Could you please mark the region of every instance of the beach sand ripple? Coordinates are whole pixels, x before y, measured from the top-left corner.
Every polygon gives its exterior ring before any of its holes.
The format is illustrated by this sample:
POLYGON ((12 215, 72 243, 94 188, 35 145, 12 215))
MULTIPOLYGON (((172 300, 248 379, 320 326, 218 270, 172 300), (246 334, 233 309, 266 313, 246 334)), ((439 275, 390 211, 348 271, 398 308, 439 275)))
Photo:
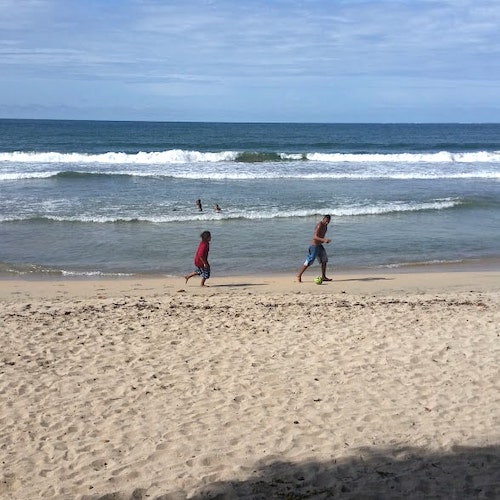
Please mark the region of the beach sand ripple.
POLYGON ((500 304, 498 291, 384 295, 379 296, 341 293, 282 292, 260 293, 244 288, 125 295, 82 297, 59 294, 44 299, 23 295, 3 301, 1 314, 0 415, 1 498, 170 499, 193 498, 500 498, 500 304))

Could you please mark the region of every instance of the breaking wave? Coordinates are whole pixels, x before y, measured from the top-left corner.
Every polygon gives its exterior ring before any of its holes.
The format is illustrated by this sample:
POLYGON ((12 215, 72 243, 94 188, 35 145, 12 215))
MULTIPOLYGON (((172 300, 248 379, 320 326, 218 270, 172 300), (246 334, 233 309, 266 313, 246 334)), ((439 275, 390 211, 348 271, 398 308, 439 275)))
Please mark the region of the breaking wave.
POLYGON ((30 221, 47 222, 94 223, 104 224, 111 223, 165 223, 195 221, 215 221, 244 219, 255 220, 306 217, 312 217, 320 215, 324 212, 328 212, 335 217, 349 217, 392 214, 406 212, 413 212, 451 209, 463 205, 463 201, 456 199, 444 199, 425 202, 413 202, 393 201, 381 202, 374 204, 344 206, 336 207, 324 207, 320 211, 312 209, 284 210, 267 210, 263 211, 250 209, 243 211, 238 210, 219 213, 195 213, 178 211, 166 212, 162 214, 123 214, 118 217, 107 215, 93 214, 61 215, 47 215, 35 217, 28 215, 8 216, 0 217, 0 222, 30 221))
POLYGON ((156 165, 181 163, 205 163, 228 162, 253 163, 291 161, 340 162, 368 163, 366 162, 403 163, 500 163, 500 151, 493 151, 465 152, 461 153, 444 151, 436 153, 398 153, 394 154, 352 153, 322 153, 316 152, 302 153, 236 151, 206 152, 175 149, 158 152, 139 152, 135 153, 109 152, 100 154, 44 152, 18 152, 0 153, 0 162, 59 164, 145 164, 156 165))

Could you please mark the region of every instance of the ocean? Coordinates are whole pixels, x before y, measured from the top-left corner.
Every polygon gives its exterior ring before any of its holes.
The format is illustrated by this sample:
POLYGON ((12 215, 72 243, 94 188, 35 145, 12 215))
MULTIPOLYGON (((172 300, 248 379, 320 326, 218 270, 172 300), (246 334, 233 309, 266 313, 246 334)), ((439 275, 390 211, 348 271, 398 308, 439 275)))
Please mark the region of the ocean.
MULTIPOLYGON (((436 266, 497 268, 500 261, 500 124, 359 124, 181 123, 23 120, 0 120, 0 277, 67 277, 151 275, 182 276, 191 271, 200 233, 208 229, 212 234, 210 257, 212 276, 287 273, 294 277, 305 258, 315 224, 326 214, 333 215, 328 231, 329 272, 360 270, 367 273, 388 269, 430 269, 436 266), (197 210, 196 199, 201 199, 203 211, 197 210), (219 203, 220 213, 212 208, 219 203)), ((317 264, 303 276, 319 274, 317 264)))

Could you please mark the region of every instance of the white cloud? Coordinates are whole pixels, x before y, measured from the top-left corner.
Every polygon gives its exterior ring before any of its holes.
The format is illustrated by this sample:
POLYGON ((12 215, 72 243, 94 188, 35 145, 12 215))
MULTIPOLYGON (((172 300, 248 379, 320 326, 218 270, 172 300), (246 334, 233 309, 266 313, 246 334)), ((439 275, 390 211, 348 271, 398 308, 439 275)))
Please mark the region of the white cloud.
MULTIPOLYGON (((31 92, 28 85, 17 85, 27 91, 13 93, 7 89, 28 78, 38 77, 38 86, 60 89, 61 106, 79 102, 77 93, 87 88, 91 105, 111 108, 116 100, 124 110, 128 98, 131 108, 156 106, 172 109, 167 102, 176 100, 177 120, 184 112, 194 116, 199 108, 214 119, 223 119, 216 104, 211 110, 204 96, 226 96, 227 107, 239 108, 243 122, 246 114, 260 109, 261 119, 270 119, 293 101, 298 121, 307 113, 317 116, 318 96, 325 98, 334 92, 342 102, 342 117, 349 116, 349 108, 358 110, 360 98, 371 114, 382 108, 413 110, 421 116, 422 95, 426 94, 427 115, 432 118, 446 95, 447 110, 464 105, 457 92, 445 93, 450 85, 461 89, 472 109, 476 88, 478 109, 485 109, 484 96, 478 95, 485 86, 494 89, 500 80, 498 26, 500 22, 500 5, 494 0, 336 0, 250 0, 243 2, 228 0, 115 0, 79 2, 75 0, 0 0, 0 72, 5 76, 0 84, 0 104, 20 106, 39 105, 41 92, 31 92), (95 88, 101 86, 105 100, 95 88), (178 99, 185 99, 180 108, 178 99)), ((339 111, 339 105, 322 104, 325 119, 339 111)), ((500 90, 487 92, 493 107, 500 101, 500 90)))

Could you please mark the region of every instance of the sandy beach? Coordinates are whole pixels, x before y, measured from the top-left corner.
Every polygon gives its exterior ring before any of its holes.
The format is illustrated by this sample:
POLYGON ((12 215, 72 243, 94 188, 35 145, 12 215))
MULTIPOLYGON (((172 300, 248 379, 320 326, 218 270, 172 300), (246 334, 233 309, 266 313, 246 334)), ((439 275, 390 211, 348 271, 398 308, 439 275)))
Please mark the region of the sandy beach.
POLYGON ((463 499, 500 498, 500 271, 357 273, 332 276, 335 281, 316 286, 307 271, 303 283, 296 283, 293 276, 212 277, 203 289, 195 277, 186 285, 183 278, 140 278, 112 280, 4 280, 0 282, 1 321, 0 388, 0 499, 147 499, 222 498, 463 499))

